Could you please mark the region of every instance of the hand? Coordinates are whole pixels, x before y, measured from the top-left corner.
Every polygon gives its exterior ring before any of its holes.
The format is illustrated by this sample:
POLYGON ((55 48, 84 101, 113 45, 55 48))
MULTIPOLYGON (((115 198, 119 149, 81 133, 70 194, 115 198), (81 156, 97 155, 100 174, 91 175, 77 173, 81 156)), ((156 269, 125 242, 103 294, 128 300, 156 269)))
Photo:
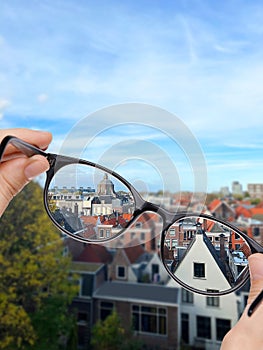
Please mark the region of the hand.
MULTIPOLYGON (((17 150, 10 146, 4 154, 8 156, 7 160, 0 164, 0 217, 13 197, 32 179, 43 172, 49 169, 49 163, 45 158, 39 155, 35 155, 30 158, 25 157, 25 155, 17 153, 17 150)), ((46 149, 52 140, 52 136, 49 132, 45 132, 26 129, 7 129, 5 130, 0 130, 0 143, 5 136, 10 135, 18 137, 42 149, 46 149)))
POLYGON ((247 305, 240 319, 237 323, 227 334, 224 339, 222 343, 221 350, 251 349, 263 349, 263 334, 262 330, 263 308, 263 302, 258 305, 251 317, 247 316, 247 311, 249 306, 260 292, 262 291, 263 287, 263 254, 256 253, 250 256, 249 259, 250 274, 251 280, 251 286, 247 305))

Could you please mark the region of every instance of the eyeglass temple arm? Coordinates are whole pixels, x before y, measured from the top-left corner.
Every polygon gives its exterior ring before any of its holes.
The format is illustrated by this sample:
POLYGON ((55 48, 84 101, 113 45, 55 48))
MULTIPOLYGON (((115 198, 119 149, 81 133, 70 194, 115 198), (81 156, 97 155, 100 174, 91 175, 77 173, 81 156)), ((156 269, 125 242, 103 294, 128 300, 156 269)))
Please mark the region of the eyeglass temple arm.
POLYGON ((48 154, 36 147, 16 137, 12 136, 6 136, 2 141, 0 145, 0 161, 8 144, 10 144, 17 148, 20 151, 27 156, 30 157, 34 155, 41 155, 47 158, 48 154))

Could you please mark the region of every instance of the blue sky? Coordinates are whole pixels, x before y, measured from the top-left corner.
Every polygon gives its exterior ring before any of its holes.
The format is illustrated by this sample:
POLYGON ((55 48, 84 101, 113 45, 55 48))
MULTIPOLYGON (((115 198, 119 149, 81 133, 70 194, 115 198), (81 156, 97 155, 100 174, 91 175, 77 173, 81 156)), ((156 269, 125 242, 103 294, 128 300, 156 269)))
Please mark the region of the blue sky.
MULTIPOLYGON (((262 157, 263 143, 262 135, 263 127, 262 109, 263 93, 263 5, 261 1, 216 1, 200 0, 162 1, 154 0, 128 1, 51 0, 35 1, 1 0, 0 17, 0 128, 23 127, 47 129, 53 132, 54 142, 51 149, 58 150, 65 139, 82 119, 94 112, 111 105, 135 102, 158 106, 176 115, 189 129, 201 145, 206 160, 208 177, 207 186, 209 191, 216 190, 225 185, 230 186, 233 180, 240 180, 245 190, 247 183, 262 182, 263 161, 262 157)), ((97 142, 97 152, 103 154, 115 144, 117 130, 108 130, 103 142, 97 142)), ((152 137, 151 141, 172 155, 171 160, 176 159, 170 142, 162 137, 152 137)), ((172 118, 159 128, 167 129, 176 120, 172 118)), ((181 175, 182 188, 187 190, 188 182, 184 182, 187 176, 181 175)), ((142 139, 145 128, 138 128, 138 133, 142 139)), ((99 113, 97 123, 101 123, 99 113)))

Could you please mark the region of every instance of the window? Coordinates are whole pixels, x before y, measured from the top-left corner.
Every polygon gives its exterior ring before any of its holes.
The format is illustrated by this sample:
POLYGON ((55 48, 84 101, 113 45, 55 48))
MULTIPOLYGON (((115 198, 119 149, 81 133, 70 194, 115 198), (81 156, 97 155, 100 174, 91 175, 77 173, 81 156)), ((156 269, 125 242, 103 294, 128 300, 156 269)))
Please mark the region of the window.
POLYGON ((110 236, 110 230, 108 229, 106 229, 106 238, 109 238, 110 236))
POLYGON ((131 240, 135 238, 136 234, 135 232, 131 232, 130 237, 131 240))
POLYGON ((225 335, 231 328, 231 322, 230 320, 222 319, 216 319, 216 337, 218 341, 222 341, 225 335))
POLYGON ((156 248, 156 241, 155 237, 152 236, 152 238, 150 242, 151 243, 151 247, 150 247, 152 251, 153 249, 153 252, 156 248))
POLYGON ((186 230, 188 231, 184 231, 184 240, 189 240, 193 238, 193 231, 191 230, 186 230))
POLYGON ((104 236, 104 231, 105 230, 101 229, 99 231, 100 235, 99 233, 100 238, 103 238, 104 236))
POLYGON ((181 289, 182 291, 182 302, 185 303, 193 304, 194 300, 194 296, 193 293, 183 288, 181 289))
POLYGON ((63 254, 62 252, 63 256, 68 256, 69 254, 69 250, 68 246, 64 246, 63 250, 63 254))
POLYGON ((235 240, 240 240, 241 238, 239 234, 237 233, 235 233, 235 240))
POLYGON ((199 278, 205 278, 205 264, 203 263, 198 263, 194 262, 194 277, 199 278))
POLYGON ((93 292, 93 286, 94 280, 93 275, 85 274, 83 274, 80 279, 80 287, 79 296, 84 297, 91 297, 93 292))
POLYGON ((174 248, 178 246, 178 240, 174 239, 172 239, 172 248, 174 248))
POLYGON ((175 228, 170 228, 169 232, 170 236, 175 236, 175 228))
POLYGON ((125 266, 117 266, 117 278, 119 278, 124 279, 126 276, 126 270, 125 266))
MULTIPOLYGON (((217 296, 208 296, 206 299, 206 305, 208 306, 217 307, 221 306, 219 305, 220 303, 220 298, 217 296)), ((219 290, 207 289, 208 292, 219 292, 219 290)))
POLYGON ((171 244, 170 239, 167 239, 166 242, 166 244, 169 250, 171 249, 171 244))
POLYGON ((78 316, 77 321, 78 321, 78 325, 86 325, 88 321, 88 313, 86 312, 78 312, 78 316))
POLYGON ((134 330, 143 333, 147 333, 163 335, 167 335, 167 312, 165 308, 137 305, 132 305, 132 312, 133 326, 134 330))
POLYGON ((155 273, 156 274, 157 273, 158 275, 159 271, 159 264, 152 264, 152 275, 153 277, 155 273))
POLYGON ((189 344, 189 314, 183 313, 181 315, 181 325, 182 339, 185 344, 189 344))
POLYGON ((207 306, 217 307, 221 306, 218 304, 220 304, 219 299, 220 301, 219 297, 216 297, 210 296, 206 298, 206 302, 207 306))
POLYGON ((260 233, 259 227, 253 227, 253 236, 257 237, 258 235, 259 237, 260 233))
POLYGON ((108 302, 102 301, 100 303, 100 315, 99 315, 101 320, 105 320, 112 312, 114 307, 114 304, 112 302, 108 302))
POLYGON ((210 317, 201 316, 197 316, 197 337, 201 338, 210 339, 211 339, 211 321, 210 317))

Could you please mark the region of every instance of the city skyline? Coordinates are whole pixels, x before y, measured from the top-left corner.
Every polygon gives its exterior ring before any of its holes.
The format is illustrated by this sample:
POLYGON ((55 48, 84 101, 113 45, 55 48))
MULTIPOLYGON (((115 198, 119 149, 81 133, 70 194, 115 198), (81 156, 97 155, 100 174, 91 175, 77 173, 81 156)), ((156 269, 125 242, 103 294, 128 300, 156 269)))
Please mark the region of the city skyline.
MULTIPOLYGON (((263 89, 261 82, 263 71, 261 42, 263 5, 257 0, 247 2, 240 0, 233 2, 223 1, 219 4, 205 0, 188 3, 184 1, 151 2, 144 0, 139 3, 115 1, 60 1, 29 2, 26 7, 22 2, 4 0, 1 7, 0 20, 0 128, 25 127, 50 130, 54 136, 50 151, 58 152, 66 137, 80 120, 104 107, 121 103, 138 102, 161 107, 178 117, 189 129, 200 146, 206 161, 208 192, 217 191, 222 186, 228 186, 236 179, 246 188, 248 183, 261 183, 263 166, 262 153, 263 143, 261 135, 263 124, 261 101, 263 89)), ((157 132, 138 128, 125 131, 111 130, 106 134, 96 135, 96 140, 89 147, 88 158, 95 156, 99 159, 119 142, 125 141, 144 140, 163 149, 169 159, 176 164, 174 173, 180 181, 175 184, 183 190, 192 189, 191 171, 178 163, 172 144, 157 132)), ((142 163, 141 148, 138 142, 138 149, 133 149, 140 159, 129 168, 133 171, 132 180, 137 178, 140 183, 147 178, 151 189, 159 190, 158 177, 160 170, 168 187, 172 187, 174 178, 170 175, 168 180, 169 164, 164 164, 161 156, 159 165, 154 164, 153 156, 142 163), (149 176, 152 168, 154 176, 149 176)), ((165 122, 159 129, 164 130, 170 126, 165 122)))

